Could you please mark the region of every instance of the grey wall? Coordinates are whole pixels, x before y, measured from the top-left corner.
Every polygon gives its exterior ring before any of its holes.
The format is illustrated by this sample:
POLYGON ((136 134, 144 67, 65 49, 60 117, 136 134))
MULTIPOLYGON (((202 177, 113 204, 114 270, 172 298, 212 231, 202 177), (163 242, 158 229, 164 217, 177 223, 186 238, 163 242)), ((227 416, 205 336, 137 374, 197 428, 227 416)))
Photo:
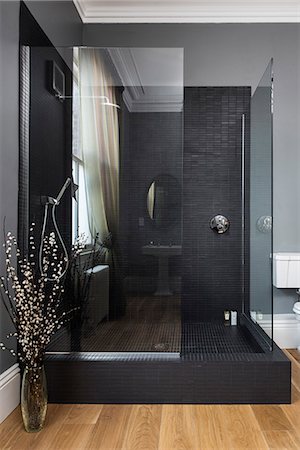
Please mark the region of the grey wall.
MULTIPOLYGON (((274 251, 300 251, 300 179, 299 175, 300 163, 299 144, 300 140, 298 103, 300 99, 299 86, 299 34, 300 26, 296 24, 133 24, 111 25, 89 24, 84 26, 83 37, 83 44, 94 46, 149 47, 183 47, 185 54, 185 85, 190 86, 230 86, 247 85, 256 87, 271 57, 274 57, 275 83, 274 146, 274 251)), ((275 312, 290 312, 295 296, 294 291, 275 290, 275 312)))
MULTIPOLYGON (((20 1, 0 1, 0 8, 0 137, 0 222, 2 227, 3 217, 6 216, 6 228, 17 233, 18 182, 18 114, 19 76, 18 69, 19 47, 19 11, 20 1)), ((59 46, 81 44, 82 23, 72 2, 56 2, 33 1, 35 2, 25 2, 54 45, 59 46)), ((1 307, 0 312, 0 323, 1 329, 0 340, 4 339, 5 333, 11 328, 6 314, 1 307)), ((7 353, 0 352, 0 373, 7 369, 14 361, 7 353)), ((4 274, 4 260, 2 254, 0 260, 0 274, 4 274)), ((2 234, 0 234, 0 252, 2 248, 2 234)))
POLYGON ((71 1, 36 1, 28 0, 24 2, 35 19, 48 37, 55 46, 70 46, 81 45, 83 25, 75 7, 71 1))
MULTIPOLYGON (((14 233, 17 233, 18 179, 18 60, 19 48, 18 44, 19 18, 19 4, 16 2, 0 2, 0 111, 0 217, 1 229, 3 221, 6 216, 6 228, 14 233)), ((1 304, 0 311, 0 325, 1 329, 0 340, 4 340, 5 334, 10 331, 12 326, 9 322, 7 315, 1 304)), ((0 352, 0 373, 8 368, 14 361, 7 352, 0 352)), ((2 248, 3 236, 1 231, 0 236, 0 273, 2 276, 5 272, 4 256, 2 248)))

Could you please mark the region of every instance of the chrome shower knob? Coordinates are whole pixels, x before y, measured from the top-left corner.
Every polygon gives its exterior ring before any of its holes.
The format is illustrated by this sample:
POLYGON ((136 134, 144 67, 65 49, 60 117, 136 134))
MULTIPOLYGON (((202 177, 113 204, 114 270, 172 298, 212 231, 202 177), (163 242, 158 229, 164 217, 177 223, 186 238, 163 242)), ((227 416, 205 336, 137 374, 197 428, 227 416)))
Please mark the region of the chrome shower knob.
POLYGON ((224 233, 228 230, 230 226, 230 222, 229 221, 225 216, 221 215, 215 215, 210 221, 210 228, 214 231, 219 234, 223 234, 224 233))
POLYGON ((265 233, 270 233, 272 229, 272 217, 270 216, 261 216, 257 221, 257 228, 260 232, 265 233))

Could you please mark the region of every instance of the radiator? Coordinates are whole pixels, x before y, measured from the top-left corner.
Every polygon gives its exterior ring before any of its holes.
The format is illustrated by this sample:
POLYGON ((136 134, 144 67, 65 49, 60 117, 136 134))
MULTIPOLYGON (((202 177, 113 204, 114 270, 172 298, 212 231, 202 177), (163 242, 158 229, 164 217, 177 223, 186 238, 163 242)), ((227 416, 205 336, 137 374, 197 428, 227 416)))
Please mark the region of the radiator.
POLYGON ((87 324, 86 324, 89 328, 93 328, 97 326, 104 318, 108 318, 109 310, 109 265, 98 265, 87 270, 88 275, 92 272, 90 283, 89 296, 87 308, 86 312, 87 316, 87 324))

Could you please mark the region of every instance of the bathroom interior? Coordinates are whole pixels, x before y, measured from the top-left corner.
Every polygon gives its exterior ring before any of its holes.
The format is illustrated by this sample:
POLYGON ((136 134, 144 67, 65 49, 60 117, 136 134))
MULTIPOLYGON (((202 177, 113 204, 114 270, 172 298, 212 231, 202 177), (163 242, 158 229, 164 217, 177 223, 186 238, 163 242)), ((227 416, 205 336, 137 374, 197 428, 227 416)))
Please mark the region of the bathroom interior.
POLYGON ((35 222, 35 238, 39 246, 43 229, 55 232, 62 251, 71 252, 72 244, 84 234, 85 246, 81 259, 86 262, 94 251, 97 257, 82 270, 92 270, 88 296, 82 298, 82 312, 57 333, 48 349, 46 365, 50 378, 57 381, 48 387, 50 399, 57 402, 115 402, 290 403, 290 362, 273 340, 273 286, 297 289, 294 280, 280 280, 288 265, 293 269, 289 256, 273 252, 273 116, 276 103, 276 58, 267 58, 256 73, 256 81, 203 83, 183 45, 142 45, 135 35, 129 39, 136 45, 128 45, 115 37, 102 39, 97 43, 54 48, 24 5, 20 19, 32 27, 24 26, 20 50, 20 155, 19 240, 26 252, 30 223, 35 222))

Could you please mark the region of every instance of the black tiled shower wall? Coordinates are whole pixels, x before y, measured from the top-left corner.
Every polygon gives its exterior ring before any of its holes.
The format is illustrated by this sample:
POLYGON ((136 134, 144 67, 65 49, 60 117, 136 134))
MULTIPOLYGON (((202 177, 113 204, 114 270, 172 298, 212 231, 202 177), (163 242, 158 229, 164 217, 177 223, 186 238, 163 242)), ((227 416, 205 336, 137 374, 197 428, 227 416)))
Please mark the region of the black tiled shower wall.
MULTIPOLYGON (((222 320, 224 309, 241 311, 243 298, 242 232, 242 167, 241 122, 242 114, 246 113, 246 128, 249 124, 251 87, 187 87, 185 91, 184 114, 183 200, 183 254, 182 275, 183 279, 182 298, 182 306, 183 320, 187 322, 196 322, 222 320), (217 234, 209 228, 210 219, 217 214, 225 215, 230 221, 230 229, 224 234, 217 234)), ((246 159, 249 152, 249 138, 245 143, 246 159)))
MULTIPOLYGON (((152 242, 156 244, 180 244, 182 231, 181 216, 168 227, 164 228, 157 227, 149 217, 147 209, 147 196, 148 190, 153 180, 161 175, 169 175, 177 180, 180 186, 182 185, 182 160, 183 156, 182 133, 182 112, 129 112, 123 103, 122 108, 122 120, 120 176, 120 233, 124 274, 126 279, 134 278, 137 284, 136 288, 142 290, 146 287, 141 280, 147 277, 153 277, 153 289, 155 289, 157 280, 158 260, 152 256, 142 254, 142 246, 152 242)), ((170 275, 181 276, 180 257, 172 257, 170 261, 170 275)))
MULTIPOLYGON (((30 90, 31 94, 30 101, 30 141, 29 164, 29 220, 36 222, 36 241, 39 242, 44 208, 41 202, 41 196, 49 196, 56 197, 67 179, 72 174, 72 101, 68 99, 62 102, 58 100, 50 90, 52 66, 50 62, 54 61, 64 73, 66 86, 66 95, 72 95, 72 73, 55 48, 51 46, 45 47, 31 47, 31 68, 30 75, 31 79, 30 90)), ((65 242, 70 246, 71 242, 71 200, 70 189, 68 189, 57 208, 57 220, 65 242)), ((52 220, 48 220, 49 230, 53 229, 52 220)))

